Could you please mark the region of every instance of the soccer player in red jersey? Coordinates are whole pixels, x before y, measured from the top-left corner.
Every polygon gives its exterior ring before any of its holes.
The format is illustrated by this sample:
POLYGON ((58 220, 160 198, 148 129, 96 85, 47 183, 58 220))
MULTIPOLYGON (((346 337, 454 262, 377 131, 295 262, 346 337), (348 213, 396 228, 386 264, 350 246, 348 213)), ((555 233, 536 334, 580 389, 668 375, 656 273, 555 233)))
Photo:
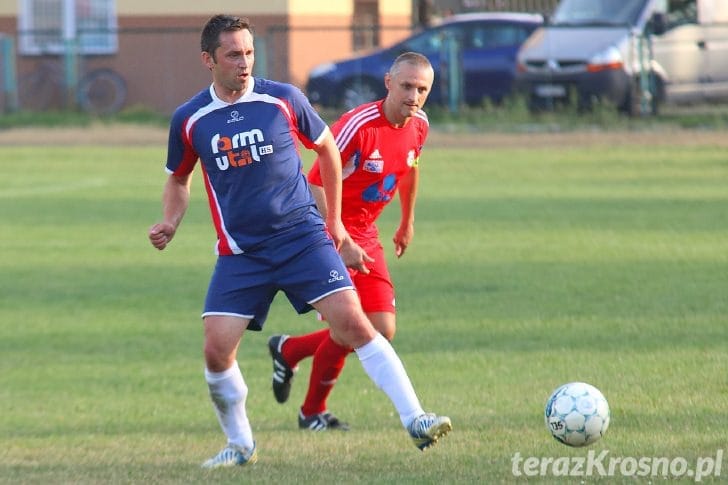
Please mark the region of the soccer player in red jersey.
MULTIPOLYGON (((379 240, 376 220, 386 205, 390 203, 398 189, 401 208, 401 220, 393 238, 395 255, 399 258, 404 254, 414 235, 414 216, 418 182, 418 160, 428 134, 428 119, 422 108, 430 92, 434 76, 433 67, 424 55, 408 51, 396 58, 384 79, 387 94, 384 99, 362 105, 342 115, 332 128, 343 165, 342 212, 341 218, 349 235, 340 249, 343 260, 347 265, 365 312, 377 330, 390 341, 394 337, 396 325, 394 289, 387 266, 384 249, 379 240)), ((299 413, 299 428, 313 430, 348 429, 348 425, 338 420, 327 408, 327 399, 351 349, 334 339, 326 328, 309 334, 299 336, 275 335, 269 339, 269 348, 273 361, 273 390, 277 401, 283 403, 288 399, 293 375, 300 360, 313 355, 313 360, 308 392, 299 413)), ((327 213, 318 159, 307 176, 322 215, 327 213)))

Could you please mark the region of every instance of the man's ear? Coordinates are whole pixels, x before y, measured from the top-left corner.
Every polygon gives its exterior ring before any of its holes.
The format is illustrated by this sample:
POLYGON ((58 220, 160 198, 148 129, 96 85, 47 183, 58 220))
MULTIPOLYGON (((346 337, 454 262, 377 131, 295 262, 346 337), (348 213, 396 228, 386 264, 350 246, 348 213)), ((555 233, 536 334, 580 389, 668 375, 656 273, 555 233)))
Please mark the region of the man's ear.
POLYGON ((201 54, 201 58, 203 63, 209 70, 213 70, 214 61, 211 55, 207 52, 202 52, 201 54))

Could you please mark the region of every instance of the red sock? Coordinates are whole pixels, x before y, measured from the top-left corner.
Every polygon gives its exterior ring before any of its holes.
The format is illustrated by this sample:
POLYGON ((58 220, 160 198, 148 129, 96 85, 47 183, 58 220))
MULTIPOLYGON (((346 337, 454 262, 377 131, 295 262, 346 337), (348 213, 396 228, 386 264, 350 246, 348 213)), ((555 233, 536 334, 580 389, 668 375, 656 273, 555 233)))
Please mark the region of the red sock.
POLYGON ((313 355, 324 340, 329 337, 329 328, 323 328, 323 329, 307 334, 299 336, 292 336, 285 340, 281 349, 281 353, 286 362, 291 368, 296 367, 300 360, 313 355))
POLYGON ((333 387, 345 364, 346 358, 351 351, 351 348, 341 346, 332 340, 327 332, 327 338, 323 341, 314 354, 309 385, 306 397, 301 409, 302 414, 306 417, 326 411, 327 407, 327 399, 333 387))

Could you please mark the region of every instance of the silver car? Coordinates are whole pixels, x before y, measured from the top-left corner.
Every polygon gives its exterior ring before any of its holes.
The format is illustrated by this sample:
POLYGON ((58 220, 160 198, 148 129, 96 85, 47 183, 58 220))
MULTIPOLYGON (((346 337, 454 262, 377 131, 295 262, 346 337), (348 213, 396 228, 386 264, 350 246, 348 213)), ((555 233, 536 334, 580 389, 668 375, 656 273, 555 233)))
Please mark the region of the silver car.
POLYGON ((534 111, 552 108, 557 105, 575 103, 582 109, 590 109, 595 100, 606 99, 631 115, 656 113, 662 101, 677 102, 728 99, 728 0, 562 0, 547 23, 531 35, 518 52, 516 84, 528 97, 530 108, 534 111))

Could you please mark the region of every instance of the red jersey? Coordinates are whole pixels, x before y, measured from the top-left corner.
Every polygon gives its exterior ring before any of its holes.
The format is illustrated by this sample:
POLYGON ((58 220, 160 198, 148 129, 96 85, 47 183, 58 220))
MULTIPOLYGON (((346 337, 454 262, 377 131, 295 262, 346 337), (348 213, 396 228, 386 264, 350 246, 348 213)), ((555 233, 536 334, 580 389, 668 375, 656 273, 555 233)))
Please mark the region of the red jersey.
MULTIPOLYGON (((342 221, 349 233, 356 239, 361 236, 376 237, 376 220, 384 208, 393 198, 401 178, 416 166, 429 129, 428 119, 424 111, 420 110, 402 127, 393 127, 383 113, 382 100, 362 105, 342 115, 331 127, 343 162, 342 221)), ((322 185, 317 159, 309 172, 308 179, 313 185, 322 185)))

